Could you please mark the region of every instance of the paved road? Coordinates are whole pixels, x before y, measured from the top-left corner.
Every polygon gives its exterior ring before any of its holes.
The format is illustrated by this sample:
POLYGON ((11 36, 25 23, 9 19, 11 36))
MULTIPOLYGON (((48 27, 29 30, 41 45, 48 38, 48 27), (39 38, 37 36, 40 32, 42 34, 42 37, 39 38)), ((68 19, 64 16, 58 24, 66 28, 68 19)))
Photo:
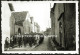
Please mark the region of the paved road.
POLYGON ((51 46, 49 42, 49 37, 46 37, 45 35, 43 42, 43 43, 36 47, 34 46, 32 47, 26 46, 25 49, 23 45, 21 48, 17 47, 13 49, 8 50, 11 51, 16 51, 14 50, 19 51, 51 51, 52 50, 51 46))
POLYGON ((52 49, 51 47, 50 49, 49 37, 44 37, 44 40, 42 44, 41 44, 37 47, 32 49, 32 51, 51 51, 52 49))

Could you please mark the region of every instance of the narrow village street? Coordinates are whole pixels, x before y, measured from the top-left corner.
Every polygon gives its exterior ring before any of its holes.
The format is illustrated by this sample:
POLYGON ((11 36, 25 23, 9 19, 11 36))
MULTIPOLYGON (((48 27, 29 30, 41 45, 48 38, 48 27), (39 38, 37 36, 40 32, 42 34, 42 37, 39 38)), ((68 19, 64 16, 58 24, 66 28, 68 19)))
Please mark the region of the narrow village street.
POLYGON ((51 51, 52 49, 50 45, 51 45, 49 42, 49 37, 44 36, 44 40, 43 41, 40 45, 35 47, 35 46, 30 47, 28 44, 25 48, 24 45, 21 47, 19 47, 21 48, 17 47, 7 50, 10 51, 51 51))
POLYGON ((49 37, 44 36, 44 40, 42 44, 41 44, 37 47, 31 50, 36 51, 51 51, 52 48, 50 47, 49 38, 49 37))

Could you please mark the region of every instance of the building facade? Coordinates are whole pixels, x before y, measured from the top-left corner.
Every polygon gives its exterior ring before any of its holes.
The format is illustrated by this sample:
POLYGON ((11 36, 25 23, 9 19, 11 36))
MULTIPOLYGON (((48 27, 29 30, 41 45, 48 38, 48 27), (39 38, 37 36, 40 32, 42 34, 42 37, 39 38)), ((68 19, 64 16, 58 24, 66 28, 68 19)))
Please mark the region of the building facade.
POLYGON ((37 22, 34 26, 35 21, 34 23, 34 18, 32 17, 30 17, 30 15, 28 11, 22 11, 20 12, 13 12, 11 13, 10 24, 10 36, 17 34, 18 35, 20 33, 22 35, 36 32, 39 33, 40 31, 40 27, 37 22), (36 28, 36 29, 35 30, 35 28, 36 28))
POLYGON ((10 20, 10 30, 11 36, 16 34, 20 34, 18 33, 23 34, 29 34, 31 31, 31 21, 29 20, 30 18, 28 15, 29 13, 25 11, 21 11, 23 12, 12 12, 10 20))
POLYGON ((38 23, 34 22, 34 32, 36 33, 40 33, 40 25, 39 27, 38 23))
POLYGON ((66 49, 70 49, 73 48, 73 44, 75 49, 75 45, 74 45, 73 41, 76 41, 74 40, 75 38, 75 4, 73 3, 68 4, 66 3, 55 3, 53 8, 51 10, 51 34, 53 35, 57 35, 57 37, 55 37, 56 41, 58 42, 60 46, 66 48, 66 49))
POLYGON ((71 3, 71 4, 66 3, 65 5, 64 3, 64 10, 65 8, 64 15, 64 31, 65 35, 64 33, 65 39, 65 45, 67 49, 72 49, 72 47, 75 51, 76 47, 76 42, 75 44, 76 40, 76 4, 75 3, 71 3), (73 44, 73 42, 74 42, 74 43, 73 44))
MULTIPOLYGON (((60 27, 59 27, 60 23, 62 23, 61 20, 59 20, 59 18, 63 18, 63 17, 60 17, 61 15, 64 12, 64 7, 62 3, 61 4, 54 4, 54 7, 51 9, 51 29, 52 31, 51 32, 52 35, 57 35, 56 39, 59 44, 62 44, 64 46, 61 42, 64 42, 64 41, 61 41, 62 39, 61 40, 59 36, 60 36, 60 34, 62 31, 60 31, 60 27)), ((63 38, 63 40, 65 39, 62 37, 61 38, 63 38)), ((64 33, 64 32, 63 32, 64 33)))

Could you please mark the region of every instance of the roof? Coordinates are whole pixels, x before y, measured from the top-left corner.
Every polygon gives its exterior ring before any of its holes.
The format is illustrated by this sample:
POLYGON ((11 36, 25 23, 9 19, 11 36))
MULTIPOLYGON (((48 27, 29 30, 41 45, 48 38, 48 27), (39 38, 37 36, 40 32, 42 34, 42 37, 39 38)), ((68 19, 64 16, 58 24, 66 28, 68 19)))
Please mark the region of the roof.
POLYGON ((27 15, 27 11, 23 11, 21 12, 13 12, 12 15, 15 19, 15 24, 18 25, 22 24, 24 20, 25 20, 27 15))
POLYGON ((55 8, 56 4, 55 2, 53 8, 51 8, 51 12, 54 13, 55 8))

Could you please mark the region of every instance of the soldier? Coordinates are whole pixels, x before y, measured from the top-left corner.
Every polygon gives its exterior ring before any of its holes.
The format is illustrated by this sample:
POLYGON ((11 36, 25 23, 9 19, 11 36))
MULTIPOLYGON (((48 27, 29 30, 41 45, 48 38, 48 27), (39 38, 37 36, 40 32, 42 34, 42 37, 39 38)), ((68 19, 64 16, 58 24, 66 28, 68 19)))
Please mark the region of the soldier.
POLYGON ((13 36, 11 36, 10 41, 10 45, 13 49, 13 36))
POLYGON ((37 47, 39 44, 39 39, 40 41, 39 35, 37 35, 37 47))
POLYGON ((22 35, 22 46, 23 44, 23 39, 24 35, 22 35))
POLYGON ((15 44, 15 37, 13 35, 13 47, 15 44))
POLYGON ((36 40, 37 42, 36 36, 35 34, 34 37, 34 45, 36 45, 36 40))
POLYGON ((29 38, 28 37, 29 35, 27 33, 26 38, 26 44, 28 44, 29 40, 28 41, 29 38))
POLYGON ((18 47, 18 38, 19 38, 17 34, 16 37, 16 41, 18 47))
POLYGON ((22 36, 21 34, 20 41, 21 41, 20 45, 22 48, 22 36))
POLYGON ((15 46, 17 43, 17 35, 15 33, 15 46))
POLYGON ((18 43, 19 47, 21 47, 21 43, 22 39, 21 41, 21 36, 19 32, 18 39, 18 43))
POLYGON ((32 35, 29 35, 29 46, 32 47, 32 35))
POLYGON ((26 46, 26 33, 23 38, 24 46, 25 48, 26 46))

